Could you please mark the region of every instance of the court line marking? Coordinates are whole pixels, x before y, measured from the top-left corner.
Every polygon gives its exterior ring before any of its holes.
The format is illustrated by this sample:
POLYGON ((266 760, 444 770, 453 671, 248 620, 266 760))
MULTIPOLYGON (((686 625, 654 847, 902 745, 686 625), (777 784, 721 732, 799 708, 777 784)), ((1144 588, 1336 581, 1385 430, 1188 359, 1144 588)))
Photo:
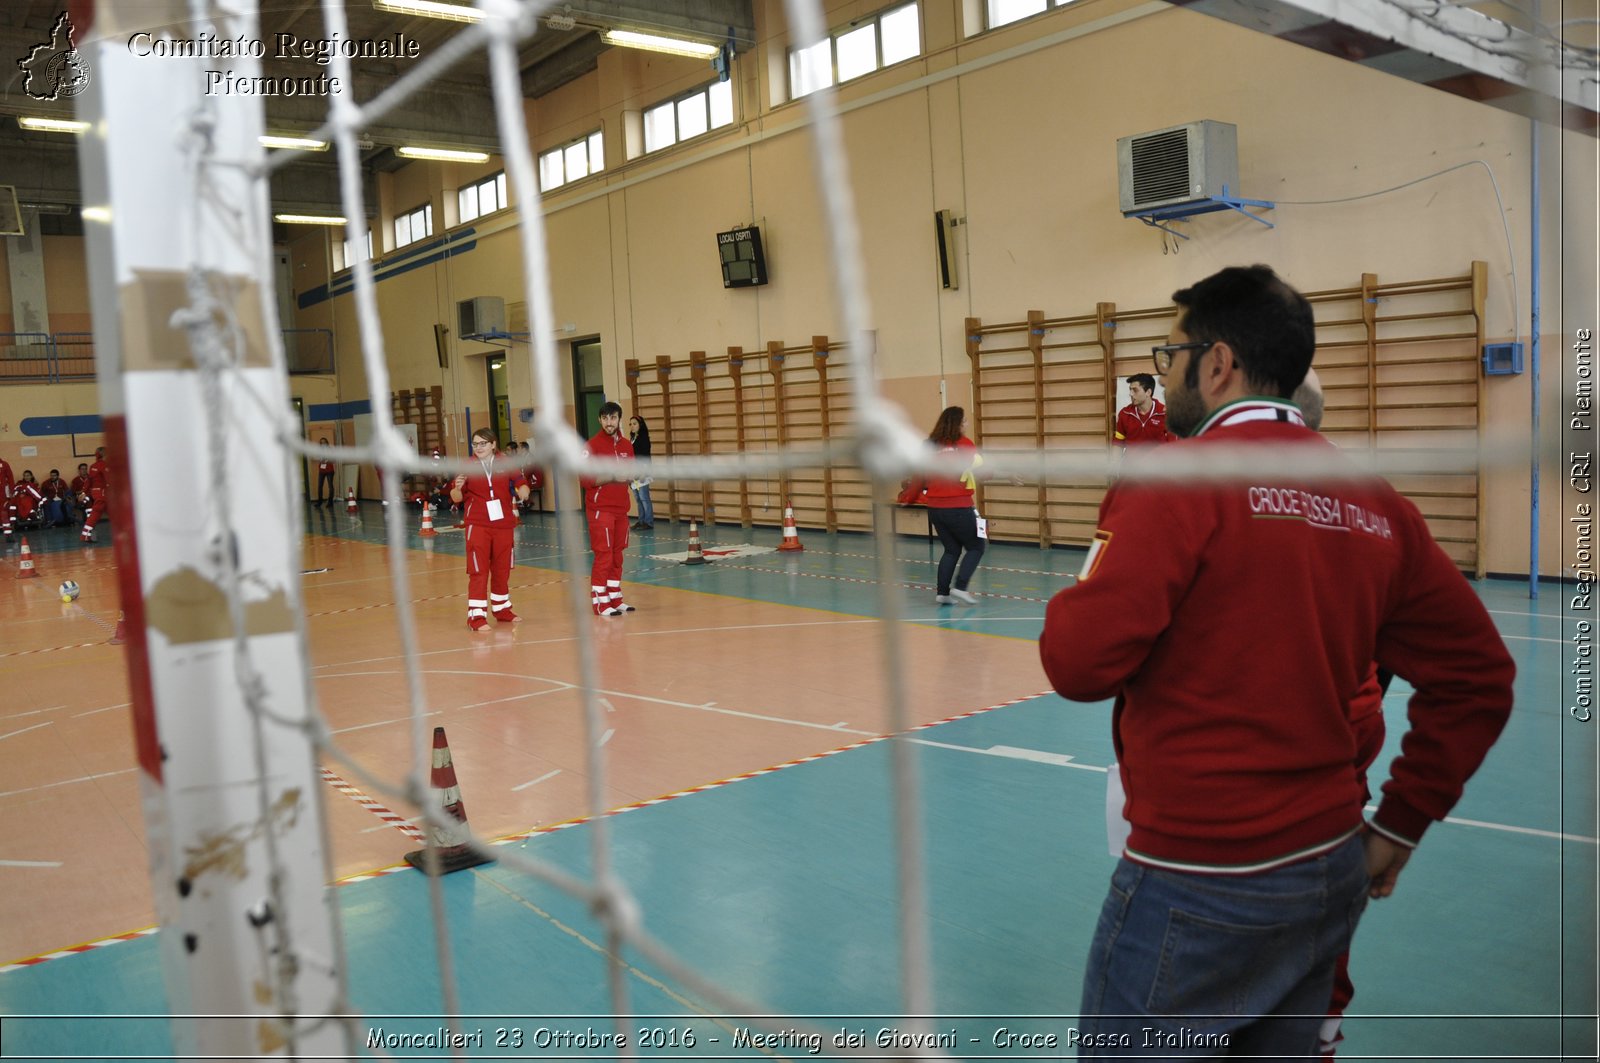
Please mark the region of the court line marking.
POLYGON ((98 773, 65 780, 60 780, 31 787, 16 790, 0 792, 0 798, 6 798, 100 779, 135 772, 138 768, 127 768, 109 772, 98 773))
POLYGON ((47 721, 36 724, 5 734, 0 734, 0 740, 4 740, 13 737, 17 736, 52 725, 54 721, 47 721))
POLYGON ((66 704, 39 709, 0 715, 0 720, 7 720, 20 719, 24 717, 34 716, 50 712, 58 711, 67 708, 66 704))
POLYGON ((131 708, 131 702, 129 703, 122 703, 93 710, 89 710, 74 714, 71 718, 75 719, 98 714, 109 711, 131 708))
POLYGON ((537 778, 521 784, 511 787, 512 792, 518 792, 544 782, 562 773, 562 769, 555 769, 537 778))
POLYGON ((25 868, 58 868, 64 866, 61 861, 33 861, 0 859, 0 867, 25 868))

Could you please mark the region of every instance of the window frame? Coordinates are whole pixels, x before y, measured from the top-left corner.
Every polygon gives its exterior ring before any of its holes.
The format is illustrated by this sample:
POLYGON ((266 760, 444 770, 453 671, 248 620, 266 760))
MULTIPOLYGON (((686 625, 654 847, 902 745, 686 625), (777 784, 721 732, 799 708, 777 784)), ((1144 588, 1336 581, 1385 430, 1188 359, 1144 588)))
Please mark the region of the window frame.
POLYGON ((605 171, 603 127, 538 153, 536 158, 537 176, 541 192, 550 192, 601 173, 605 171), (587 171, 579 177, 566 177, 568 153, 581 146, 585 148, 587 171), (561 169, 561 179, 553 183, 547 183, 548 160, 554 158, 559 162, 561 169))
MULTIPOLYGON (((787 51, 789 101, 797 100, 828 87, 846 84, 924 56, 920 0, 911 0, 884 8, 829 30, 827 36, 807 48, 788 47, 787 51), (902 12, 908 9, 915 10, 917 31, 916 49, 911 54, 890 62, 885 61, 883 22, 886 16, 902 12), (870 26, 873 30, 873 66, 842 80, 839 74, 838 42, 840 38, 862 31, 870 26), (825 44, 828 50, 827 80, 801 92, 796 61, 798 56, 825 44)), ((985 0, 985 15, 992 0, 985 0)))
POLYGON ((470 183, 457 189, 457 215, 459 223, 466 223, 508 209, 508 187, 506 174, 503 170, 470 183), (497 206, 489 210, 481 209, 484 186, 491 186, 497 201, 497 206), (473 211, 469 216, 466 211, 465 198, 470 192, 474 197, 473 211))
POLYGON ((994 7, 1003 0, 983 0, 983 9, 984 31, 986 32, 1018 24, 1044 15, 1077 2, 1077 0, 1043 0, 1044 6, 1041 10, 1020 15, 1006 21, 996 21, 994 17, 994 7))
POLYGON ((434 236, 431 199, 417 207, 397 212, 394 217, 392 230, 395 238, 395 251, 434 236), (425 231, 417 235, 412 222, 420 215, 425 231), (407 239, 402 240, 399 229, 403 220, 406 224, 407 239))
MULTIPOLYGON (((352 259, 349 254, 349 242, 342 234, 334 241, 333 248, 340 263, 332 271, 336 273, 352 269, 357 259, 352 259)), ((372 253, 373 231, 369 224, 365 231, 365 258, 370 261, 373 257, 372 253)))
POLYGON ((644 136, 644 155, 654 154, 682 143, 708 136, 737 123, 737 114, 733 105, 731 80, 714 79, 692 90, 661 100, 642 110, 641 119, 644 136), (679 117, 683 106, 694 101, 698 96, 706 124, 702 130, 687 136, 681 135, 679 117), (650 142, 651 115, 670 110, 673 136, 669 142, 652 146, 650 142), (718 91, 720 86, 727 86, 728 101, 726 122, 714 123, 716 109, 711 94, 718 91))

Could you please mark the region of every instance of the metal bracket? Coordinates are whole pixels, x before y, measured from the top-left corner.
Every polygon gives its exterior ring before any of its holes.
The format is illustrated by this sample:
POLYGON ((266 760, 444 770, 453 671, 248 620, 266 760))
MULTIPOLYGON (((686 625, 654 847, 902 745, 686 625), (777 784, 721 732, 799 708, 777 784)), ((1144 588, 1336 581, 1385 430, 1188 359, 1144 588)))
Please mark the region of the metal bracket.
POLYGON ((1125 217, 1136 218, 1148 226, 1160 229, 1185 240, 1190 239, 1188 235, 1170 227, 1162 222, 1184 220, 1192 216, 1224 210, 1232 210, 1270 229, 1275 228, 1274 224, 1244 209, 1246 207, 1257 207, 1269 210, 1275 208, 1275 202, 1240 198, 1230 195, 1225 184, 1220 195, 1194 200, 1186 203, 1127 213, 1125 217))

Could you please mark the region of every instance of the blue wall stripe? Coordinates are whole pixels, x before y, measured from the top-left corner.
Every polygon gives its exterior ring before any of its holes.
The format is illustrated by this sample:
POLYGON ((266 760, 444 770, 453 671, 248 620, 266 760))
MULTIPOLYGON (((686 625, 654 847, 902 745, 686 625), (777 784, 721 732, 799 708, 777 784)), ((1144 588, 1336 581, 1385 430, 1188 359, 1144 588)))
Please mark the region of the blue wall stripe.
POLYGON ((312 404, 306 408, 307 420, 311 422, 335 421, 348 419, 358 415, 368 414, 372 412, 371 401, 367 399, 338 403, 326 403, 312 404))
MULTIPOLYGON (((467 253, 475 249, 475 229, 467 229, 407 251, 403 256, 377 268, 374 274, 375 283, 454 256, 467 253)), ((309 289, 296 297, 299 309, 305 309, 354 290, 353 272, 330 283, 309 289)))
POLYGON ((25 436, 35 437, 80 434, 96 434, 102 431, 100 415, 70 415, 23 418, 19 424, 19 430, 25 436))

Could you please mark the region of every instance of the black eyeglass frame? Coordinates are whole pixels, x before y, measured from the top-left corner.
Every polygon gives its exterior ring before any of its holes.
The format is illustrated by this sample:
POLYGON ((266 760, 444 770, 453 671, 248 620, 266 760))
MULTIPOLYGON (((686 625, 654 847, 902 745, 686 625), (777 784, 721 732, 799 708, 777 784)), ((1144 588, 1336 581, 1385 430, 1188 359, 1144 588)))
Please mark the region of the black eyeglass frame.
POLYGON ((1164 375, 1170 370, 1173 357, 1176 353, 1187 350, 1202 352, 1214 346, 1217 341, 1193 341, 1182 343, 1158 345, 1151 348, 1152 356, 1155 370, 1158 375, 1164 375))

